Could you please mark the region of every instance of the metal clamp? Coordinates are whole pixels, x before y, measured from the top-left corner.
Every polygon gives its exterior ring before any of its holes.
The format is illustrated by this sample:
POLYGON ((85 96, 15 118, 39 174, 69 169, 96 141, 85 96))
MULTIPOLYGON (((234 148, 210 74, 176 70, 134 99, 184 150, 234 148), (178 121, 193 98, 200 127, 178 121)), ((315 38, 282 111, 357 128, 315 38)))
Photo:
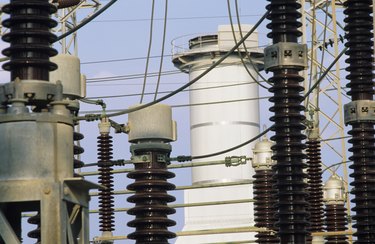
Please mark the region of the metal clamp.
POLYGON ((266 71, 271 71, 276 68, 301 68, 306 69, 308 66, 308 62, 307 55, 308 49, 306 44, 302 44, 287 42, 282 42, 269 46, 264 49, 264 65, 266 71))
POLYGON ((27 99, 28 103, 32 104, 36 102, 43 101, 53 101, 56 95, 57 91, 57 84, 55 84, 43 81, 35 80, 23 80, 16 82, 18 81, 8 83, 4 85, 2 89, 5 89, 1 93, 1 97, 5 96, 8 101, 12 99, 16 99, 20 98, 27 99))
POLYGON ((246 156, 233 156, 229 157, 226 157, 225 160, 225 165, 226 167, 230 167, 234 166, 233 167, 245 164, 247 163, 248 159, 246 156))
POLYGON ((136 163, 147 163, 151 162, 151 158, 150 155, 140 155, 136 156, 132 156, 131 158, 131 162, 135 164, 136 163))
POLYGON ((361 122, 371 121, 375 121, 375 101, 371 100, 357 100, 344 105, 344 121, 346 125, 350 123, 351 122, 356 122, 363 121, 361 122))

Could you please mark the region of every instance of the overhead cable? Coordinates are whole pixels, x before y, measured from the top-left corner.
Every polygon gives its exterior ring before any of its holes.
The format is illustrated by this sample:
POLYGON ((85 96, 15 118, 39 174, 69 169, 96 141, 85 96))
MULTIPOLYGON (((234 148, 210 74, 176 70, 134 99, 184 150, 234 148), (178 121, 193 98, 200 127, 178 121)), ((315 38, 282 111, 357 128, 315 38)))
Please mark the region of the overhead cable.
MULTIPOLYGON (((255 82, 243 82, 239 83, 226 85, 215 86, 196 88, 192 88, 181 91, 181 92, 198 91, 203 90, 207 90, 221 88, 231 87, 235 86, 250 85, 255 84, 255 82)), ((95 99, 112 98, 116 98, 127 97, 138 96, 141 94, 139 93, 134 93, 132 94, 111 95, 94 97, 88 97, 88 99, 95 99)), ((167 94, 172 92, 172 90, 167 90, 169 91, 162 91, 158 93, 160 94, 167 94)), ((154 95, 154 93, 152 92, 146 92, 145 95, 154 95)))
POLYGON ((154 100, 156 100, 158 93, 160 82, 162 69, 163 65, 164 55, 165 44, 167 27, 168 11, 168 0, 165 0, 165 12, 163 30, 162 47, 161 51, 160 62, 159 71, 158 76, 157 83, 154 96, 154 100))
MULTIPOLYGON (((240 37, 242 38, 243 37, 243 33, 241 25, 240 16, 239 11, 238 2, 239 1, 235 0, 235 8, 237 21, 239 28, 240 37)), ((244 44, 243 46, 245 50, 245 54, 246 53, 252 67, 255 67, 255 65, 252 59, 250 58, 249 53, 247 49, 247 46, 244 44)), ((259 72, 259 70, 254 68, 254 69, 258 75, 261 79, 263 81, 270 85, 271 85, 267 79, 259 72)), ((261 47, 260 45, 259 47, 261 47)))
MULTIPOLYGON (((182 17, 175 17, 167 18, 170 20, 194 20, 207 19, 211 19, 228 18, 228 16, 224 15, 220 15, 222 16, 202 16, 182 17)), ((150 21, 150 19, 142 18, 144 19, 120 19, 100 20, 94 21, 98 23, 102 23, 121 22, 135 22, 146 21, 150 21)), ((263 15, 257 14, 249 14, 245 15, 241 15, 241 17, 260 17, 263 15)), ((155 21, 162 21, 165 19, 163 18, 154 18, 155 21)))
MULTIPOLYGON (((253 75, 247 66, 245 62, 241 52, 239 48, 237 50, 239 58, 241 59, 241 62, 246 71, 253 80, 255 82, 261 87, 265 89, 267 89, 269 88, 265 86, 259 82, 258 81, 253 75)), ((227 0, 227 6, 230 23, 233 39, 235 44, 237 44, 237 40, 232 17, 231 11, 230 0, 227 0)), ((246 46, 244 41, 243 46, 245 50, 245 54, 248 58, 254 70, 258 71, 258 69, 254 64, 252 61, 252 59, 248 54, 246 46)), ((241 31, 240 22, 239 24, 238 22, 238 27, 241 33, 241 31)))
MULTIPOLYGON (((140 74, 135 74, 125 75, 115 76, 105 77, 89 78, 87 79, 87 83, 95 83, 113 81, 117 81, 135 79, 139 79, 144 77, 144 73, 140 74)), ((161 76, 162 75, 170 75, 181 74, 181 71, 177 70, 169 70, 162 72, 161 76)), ((147 74, 148 77, 157 77, 159 73, 157 72, 152 72, 147 74)))
POLYGON ((150 57, 152 44, 153 36, 153 28, 154 18, 155 4, 155 0, 152 0, 151 13, 150 25, 149 36, 149 40, 147 56, 146 61, 144 76, 142 91, 140 99, 140 104, 142 104, 144 96, 144 94, 146 86, 148 71, 150 57))

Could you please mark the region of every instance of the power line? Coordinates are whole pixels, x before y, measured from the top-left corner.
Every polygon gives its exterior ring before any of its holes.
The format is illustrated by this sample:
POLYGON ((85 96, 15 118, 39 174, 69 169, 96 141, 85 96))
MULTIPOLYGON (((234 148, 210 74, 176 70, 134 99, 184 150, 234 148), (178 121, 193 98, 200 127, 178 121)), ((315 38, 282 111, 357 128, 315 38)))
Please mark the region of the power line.
POLYGON ((167 24, 168 14, 168 0, 165 0, 165 12, 163 30, 162 47, 160 61, 159 71, 156 88, 155 91, 154 100, 156 100, 158 93, 160 83, 162 68, 163 67, 164 53, 166 37, 167 24))
MULTIPOLYGON (((81 62, 81 65, 98 64, 103 63, 120 62, 128 61, 143 60, 148 58, 146 57, 134 57, 132 58, 113 59, 105 60, 93 61, 81 62)), ((157 55, 153 56, 148 57, 151 59, 157 58, 161 58, 161 56, 157 55)), ((172 57, 172 55, 164 55, 164 57, 172 57)))
MULTIPOLYGON (((182 17, 169 17, 168 19, 169 21, 178 20, 192 20, 211 19, 225 19, 229 17, 226 15, 220 15, 218 16, 202 16, 182 17)), ((104 23, 123 22, 139 22, 150 21, 150 19, 145 18, 139 19, 123 19, 103 20, 97 20, 92 22, 99 23, 104 23)), ((246 15, 241 15, 241 17, 260 17, 263 15, 257 14, 250 14, 246 15)), ((162 21, 165 19, 163 18, 154 18, 154 21, 162 21)))
MULTIPOLYGON (((231 148, 214 153, 204 155, 196 156, 182 156, 185 157, 190 161, 194 159, 200 159, 204 158, 217 156, 228 152, 233 151, 253 142, 261 137, 266 134, 273 129, 274 125, 272 125, 272 126, 262 132, 256 136, 247 141, 240 144, 231 148)), ((337 140, 346 138, 348 137, 339 137, 335 138, 332 138, 319 140, 323 142, 324 141, 337 140)))
MULTIPOLYGON (((216 86, 207 87, 199 88, 187 89, 180 92, 186 92, 202 90, 207 90, 221 88, 246 85, 251 85, 255 83, 256 82, 248 82, 246 83, 238 83, 226 85, 216 86)), ((114 98, 133 97, 138 96, 141 94, 139 93, 134 93, 133 94, 129 94, 109 95, 92 97, 87 97, 87 99, 110 99, 114 98)), ((169 91, 164 91, 158 93, 160 94, 167 94, 172 92, 172 90, 167 90, 169 91)), ((330 88, 326 90, 329 91, 335 91, 338 89, 336 88, 330 88)), ((154 95, 154 93, 152 92, 146 92, 145 95, 154 95)), ((341 89, 345 89, 347 87, 341 87, 341 89)), ((178 84, 180 83, 175 83, 178 84)))
MULTIPOLYGON (((179 104, 171 105, 171 108, 175 108, 190 107, 199 106, 210 105, 223 104, 239 102, 256 101, 272 98, 269 96, 265 96, 265 97, 245 98, 241 99, 229 100, 218 101, 212 102, 199 103, 191 104, 193 103, 185 104, 179 104)), ((88 113, 97 113, 101 112, 100 110, 97 110, 93 111, 85 111, 79 112, 83 114, 88 113)), ((116 112, 123 111, 120 109, 113 109, 109 110, 106 110, 106 112, 116 112)), ((95 100, 94 102, 91 104, 95 104, 95 100)))
POLYGON ((274 125, 272 125, 272 126, 262 132, 256 136, 245 142, 231 148, 214 153, 202 155, 196 156, 191 156, 191 160, 195 159, 199 159, 211 157, 217 156, 225 153, 233 151, 244 146, 253 142, 261 137, 273 129, 274 125))
MULTIPOLYGON (((143 78, 145 74, 143 73, 141 74, 139 73, 137 74, 124 75, 116 76, 103 77, 93 78, 89 78, 87 79, 87 83, 95 83, 112 81, 116 81, 127 80, 138 79, 143 78)), ((165 71, 161 72, 161 75, 170 75, 181 74, 182 72, 178 70, 167 70, 169 71, 165 71)), ((152 72, 147 74, 147 77, 157 77, 159 73, 160 72, 152 72)))
MULTIPOLYGON (((235 86, 248 85, 252 85, 256 83, 254 82, 243 82, 239 83, 231 84, 227 85, 213 86, 209 87, 195 88, 187 89, 180 92, 186 92, 202 90, 207 90, 221 88, 231 87, 235 86)), ((134 96, 138 96, 141 94, 139 93, 135 93, 133 94, 112 95, 104 96, 92 97, 88 97, 88 99, 96 99, 113 98, 130 97, 134 96)), ((164 91, 158 93, 160 94, 167 94, 173 92, 172 90, 168 90, 170 91, 164 91)), ((145 95, 152 95, 155 93, 148 92, 150 93, 145 93, 145 95)))
POLYGON ((140 104, 142 104, 145 90, 146 86, 148 70, 151 51, 153 36, 153 28, 154 18, 155 4, 155 0, 152 0, 151 14, 150 29, 149 38, 149 42, 147 56, 145 68, 143 85, 142 90, 142 92, 140 100, 140 104))
MULTIPOLYGON (((260 86, 265 89, 269 89, 267 87, 257 81, 257 80, 252 74, 245 63, 245 62, 241 53, 240 49, 238 49, 238 55, 241 60, 241 62, 246 71, 253 80, 255 82, 260 86)), ((230 4, 230 0, 227 0, 227 6, 229 17, 232 34, 235 44, 237 43, 237 39, 235 34, 233 22, 232 17, 230 4)), ((253 63, 251 57, 248 56, 248 58, 254 70, 258 70, 257 69, 253 63)), ((243 43, 243 46, 245 50, 246 55, 248 55, 248 52, 245 43, 243 43)), ((242 30, 241 31, 240 23, 238 23, 238 27, 241 33, 242 30)), ((242 38, 242 34, 241 34, 241 38, 242 38)), ((262 76, 261 76, 262 78, 264 77, 262 76)))
MULTIPOLYGON (((140 73, 136 74, 123 75, 113 76, 103 77, 89 78, 87 79, 87 83, 95 83, 102 82, 115 81, 126 80, 143 78, 144 77, 144 73, 140 73)), ((161 75, 167 75, 182 74, 184 73, 179 70, 169 70, 161 72, 161 75)), ((152 72, 147 74, 147 77, 157 77, 159 73, 160 72, 152 72)), ((222 65, 222 67, 229 66, 238 62, 234 62, 232 63, 227 63, 222 65)), ((204 70, 204 68, 201 68, 201 70, 204 70)))
MULTIPOLYGON (((250 53, 247 48, 245 43, 241 44, 244 48, 246 57, 249 59, 250 63, 254 70, 263 81, 270 85, 271 85, 263 76, 255 65, 251 57, 250 58, 250 53)), ((228 11, 229 19, 232 31, 233 37, 234 42, 237 43, 237 39, 235 34, 234 31, 232 16, 232 12, 230 8, 230 0, 227 0, 228 11)), ((241 24, 239 15, 238 4, 237 0, 235 0, 235 6, 237 20, 238 28, 240 34, 241 39, 243 36, 241 24)), ((269 88, 257 82, 257 81, 245 64, 242 55, 239 55, 242 63, 245 68, 246 71, 254 81, 258 83, 258 85, 264 88, 264 89, 268 89, 269 88)), ((240 52, 237 53, 240 54, 240 52)))

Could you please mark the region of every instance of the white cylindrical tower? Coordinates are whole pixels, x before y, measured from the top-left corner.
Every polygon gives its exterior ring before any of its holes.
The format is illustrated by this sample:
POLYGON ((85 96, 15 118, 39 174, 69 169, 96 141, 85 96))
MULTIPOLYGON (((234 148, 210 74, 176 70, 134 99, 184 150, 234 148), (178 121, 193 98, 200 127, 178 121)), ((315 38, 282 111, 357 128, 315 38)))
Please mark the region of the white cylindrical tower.
MULTIPOLYGON (((245 44, 254 65, 251 64, 246 54, 244 46, 240 47, 238 52, 233 53, 222 63, 202 78, 191 87, 190 94, 191 152, 193 156, 204 155, 221 151, 238 145, 259 134, 259 119, 258 86, 250 76, 257 77, 255 70, 261 63, 257 60, 259 56, 257 32, 254 32, 247 40, 245 44), (246 68, 242 62, 240 55, 242 55, 246 68)), ((179 49, 174 55, 173 61, 176 66, 190 75, 190 80, 193 80, 224 55, 235 45, 231 26, 219 26, 218 34, 200 36, 189 40, 189 48, 185 50, 179 49)), ((185 231, 192 230, 226 228, 248 227, 254 225, 253 204, 249 202, 244 203, 219 205, 201 207, 185 208, 185 231)), ((220 183, 231 183, 248 181, 252 180, 253 170, 249 163, 235 167, 227 167, 223 165, 214 165, 192 168, 192 185, 202 185, 220 183)), ((252 188, 250 184, 189 190, 185 191, 185 203, 224 201, 252 199, 252 188)), ((254 239, 254 234, 244 233, 179 237, 176 243, 204 243, 230 241, 241 241, 254 239)), ((243 147, 225 154, 198 160, 203 162, 222 160, 227 156, 244 156, 251 157, 253 145, 249 144, 243 147)), ((237 42, 241 39, 239 28, 235 25, 234 29, 237 42)), ((251 29, 252 25, 242 25, 243 36, 251 29)))

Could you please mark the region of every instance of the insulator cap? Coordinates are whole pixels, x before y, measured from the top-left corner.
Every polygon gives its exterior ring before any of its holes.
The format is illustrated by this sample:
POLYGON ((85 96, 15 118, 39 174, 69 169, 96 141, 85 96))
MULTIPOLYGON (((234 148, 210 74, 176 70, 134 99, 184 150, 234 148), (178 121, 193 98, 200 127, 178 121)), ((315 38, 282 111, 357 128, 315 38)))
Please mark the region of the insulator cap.
POLYGON ((271 148, 275 143, 269 141, 267 137, 264 137, 262 140, 256 143, 253 149, 253 156, 252 165, 255 170, 270 170, 271 168, 275 163, 275 161, 271 159, 273 152, 271 148))
POLYGON ((110 132, 111 124, 109 121, 109 119, 105 117, 106 118, 102 118, 100 123, 98 125, 100 134, 108 134, 110 132))
POLYGON ((323 189, 323 199, 326 204, 326 205, 333 204, 344 204, 345 200, 345 189, 343 181, 340 177, 336 175, 332 175, 327 181, 324 186, 323 189))
POLYGON ((86 80, 81 73, 80 68, 80 59, 75 56, 67 54, 60 54, 50 59, 50 60, 58 65, 58 69, 50 73, 50 82, 55 83, 58 81, 61 81, 63 88, 63 92, 64 98, 69 98, 73 100, 85 97, 85 90, 81 88, 86 87, 86 80))
MULTIPOLYGON (((129 142, 135 142, 155 140, 167 142, 174 141, 176 140, 176 122, 172 120, 172 111, 170 106, 161 104, 156 104, 130 113, 129 112, 128 122, 129 132, 129 136, 128 138, 129 142)), ((130 108, 133 108, 140 105, 137 105, 130 108)))

